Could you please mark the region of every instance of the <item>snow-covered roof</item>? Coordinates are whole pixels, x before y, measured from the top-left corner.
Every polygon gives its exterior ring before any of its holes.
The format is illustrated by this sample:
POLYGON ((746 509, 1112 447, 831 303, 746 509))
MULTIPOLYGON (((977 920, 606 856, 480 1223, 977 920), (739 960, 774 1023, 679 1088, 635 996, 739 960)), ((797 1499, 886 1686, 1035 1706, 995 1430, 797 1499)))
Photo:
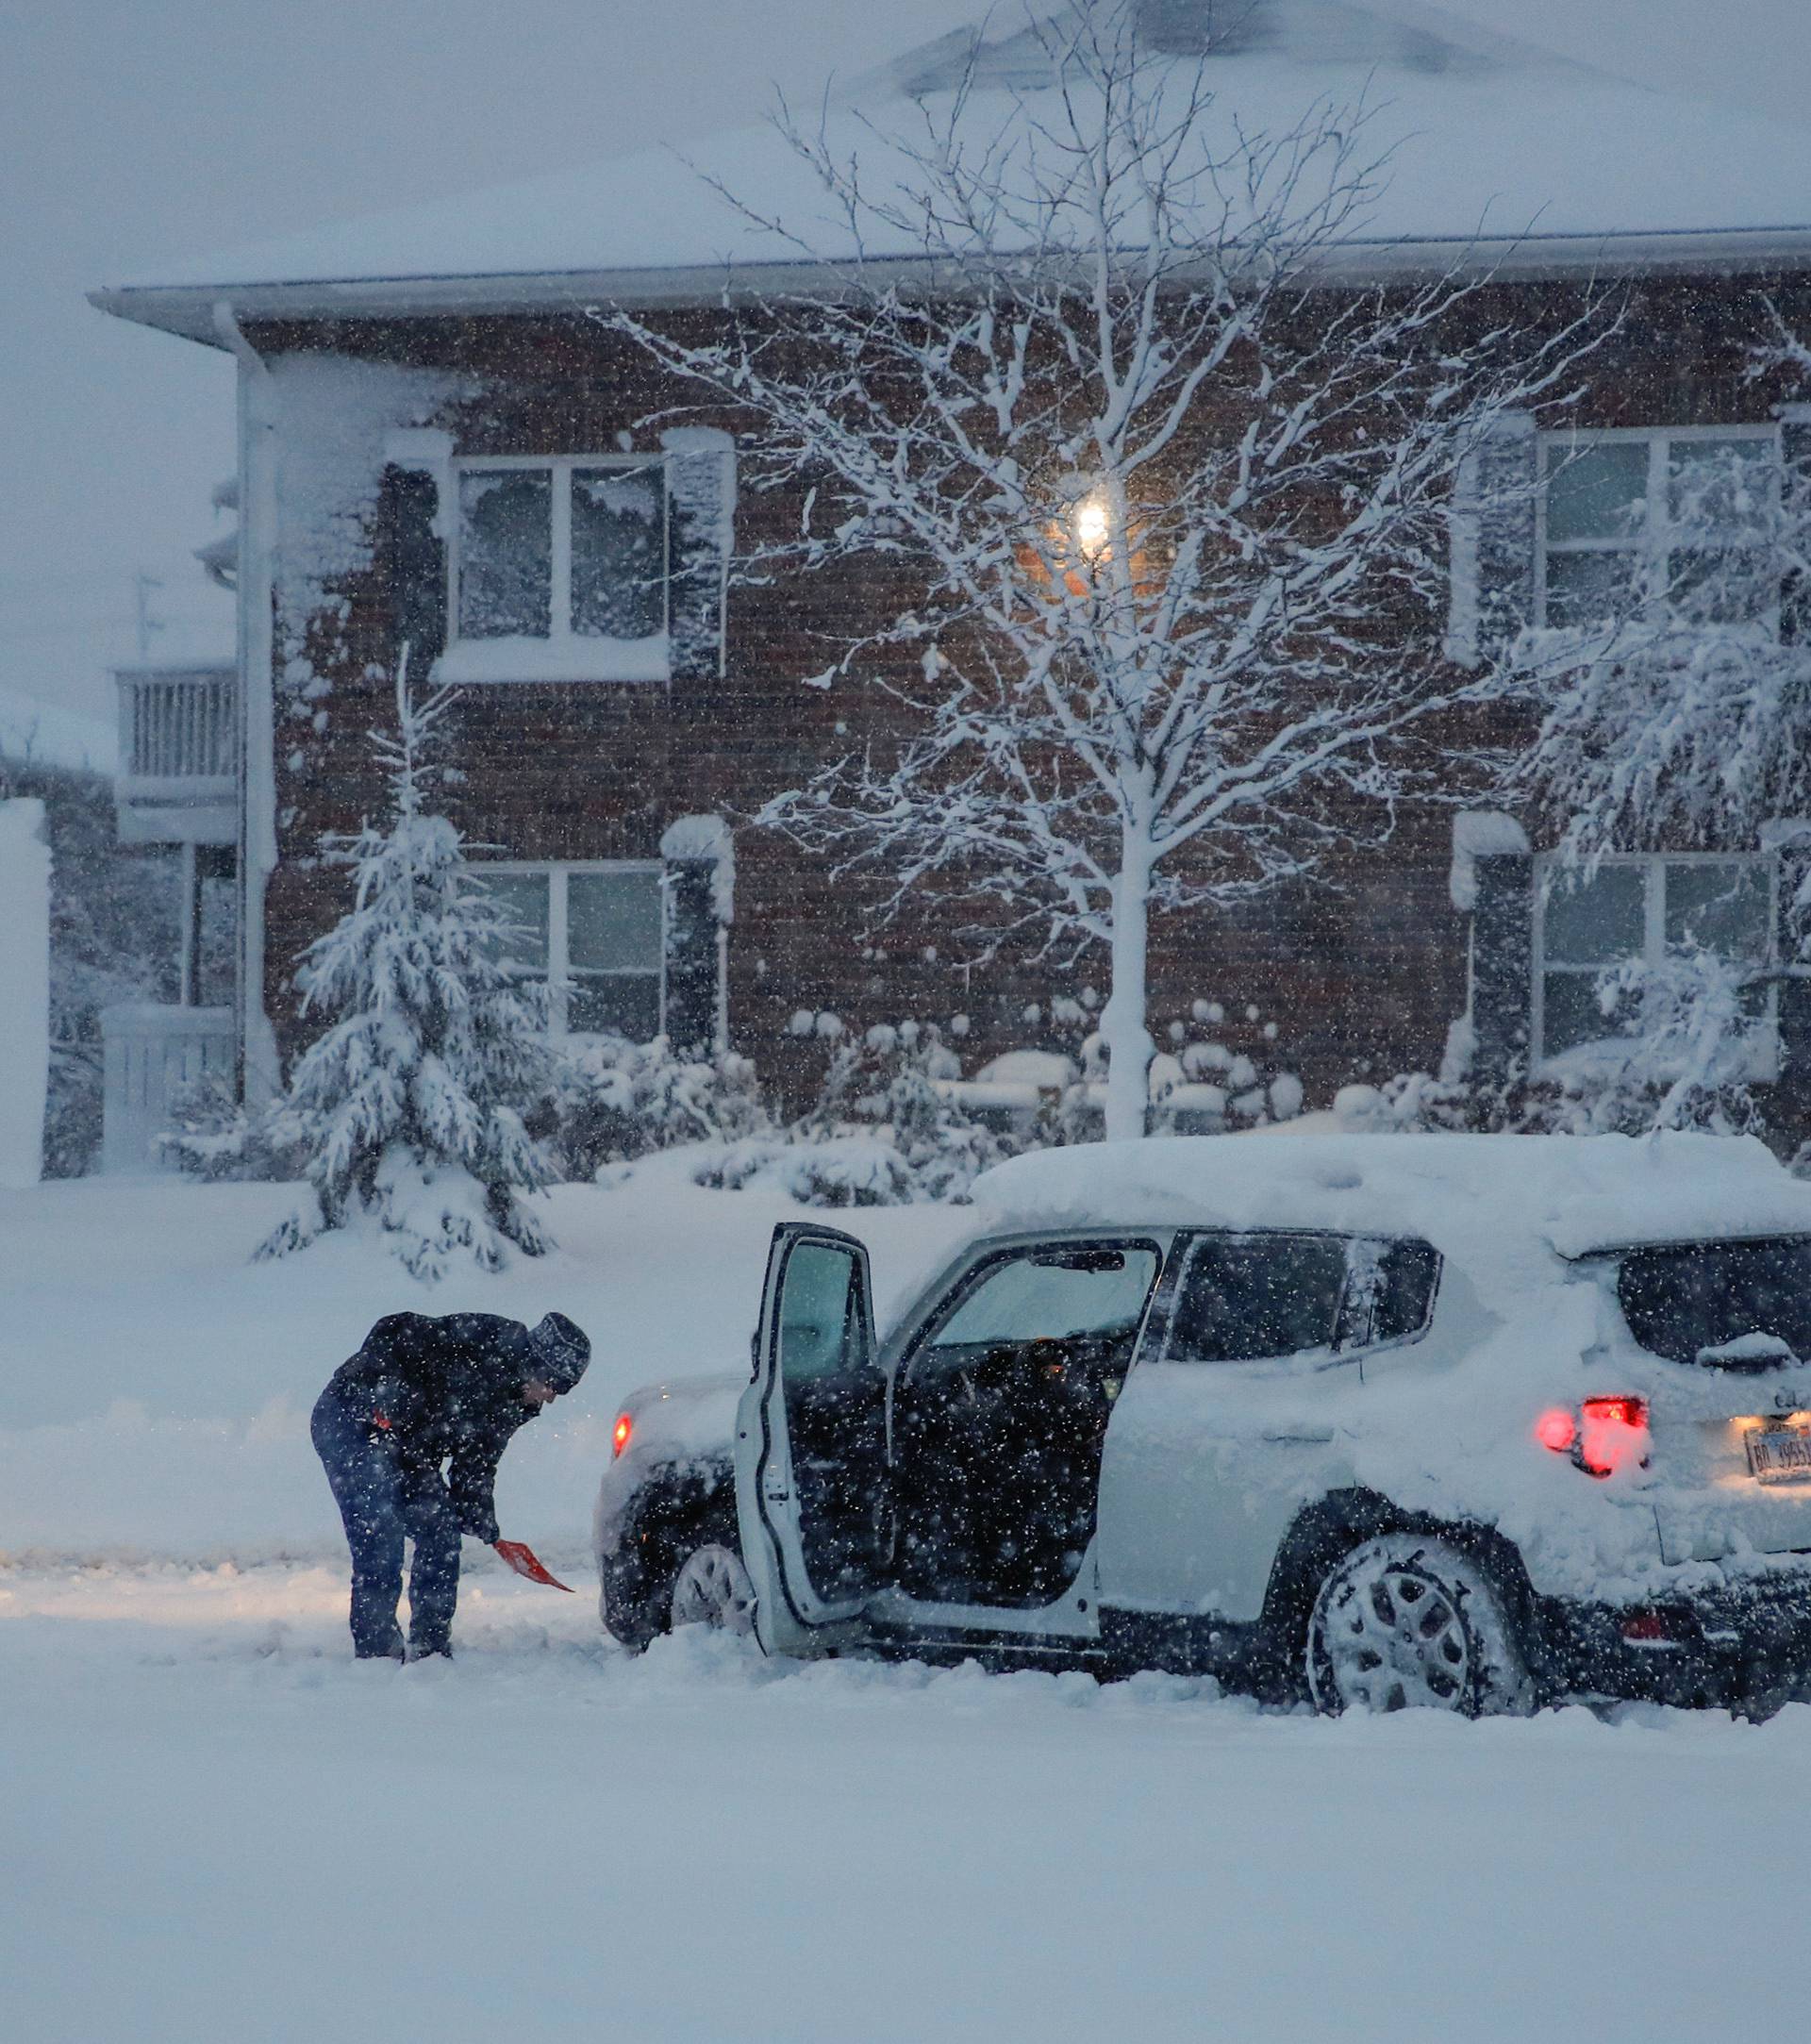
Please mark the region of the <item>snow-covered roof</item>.
POLYGON ((58 766, 112 775, 116 770, 118 743, 116 729, 108 723, 57 705, 45 703, 11 689, 0 688, 0 761, 58 766))
POLYGON ((1287 1125, 1260 1136, 1154 1138, 1141 1142, 1084 1145, 1029 1154, 983 1173, 974 1186, 974 1202, 1011 1226, 1189 1223, 1236 1228, 1288 1227, 1423 1237, 1454 1256, 1495 1262, 1524 1256, 1530 1245, 1544 1245, 1570 1258, 1624 1244, 1811 1232, 1811 1187, 1793 1178, 1756 1138, 1682 1134, 1645 1137, 1404 1135, 1288 1135, 1287 1125))
MULTIPOLYGON (((1191 61, 1205 22, 1218 25, 1207 73, 1218 92, 1213 117, 1254 132, 1286 130, 1320 101, 1373 107, 1371 145, 1395 150, 1388 186, 1352 248, 1355 264, 1383 267, 1403 245, 1517 241, 1517 261, 1534 270, 1584 265, 1800 262, 1811 258, 1811 131, 1638 87, 1404 0, 1254 0, 1235 12, 1212 0, 1145 0, 1148 39, 1191 61)), ((797 247, 731 208, 715 184, 803 237, 819 256, 846 254, 849 237, 807 166, 770 125, 716 137, 688 154, 650 151, 196 259, 94 294, 105 309, 217 342, 213 305, 227 297, 241 316, 536 307, 609 297, 643 302, 680 301, 716 291, 724 267, 794 266, 797 247)), ((998 123, 1002 91, 1033 90, 1043 59, 1029 35, 972 30, 944 37, 873 73, 827 121, 832 152, 861 155, 866 177, 886 181, 886 149, 873 131, 915 120, 908 98, 941 93, 972 58, 979 83, 969 108, 977 127, 998 123)))

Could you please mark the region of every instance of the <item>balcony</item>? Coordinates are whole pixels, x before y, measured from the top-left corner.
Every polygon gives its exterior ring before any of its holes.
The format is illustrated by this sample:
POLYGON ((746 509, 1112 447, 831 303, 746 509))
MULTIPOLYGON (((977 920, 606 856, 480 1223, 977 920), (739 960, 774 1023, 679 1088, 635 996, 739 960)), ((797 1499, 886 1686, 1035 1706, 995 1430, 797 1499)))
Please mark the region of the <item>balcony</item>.
POLYGON ((116 805, 121 842, 227 846, 237 841, 237 682, 231 665, 137 666, 116 670, 120 738, 116 805))

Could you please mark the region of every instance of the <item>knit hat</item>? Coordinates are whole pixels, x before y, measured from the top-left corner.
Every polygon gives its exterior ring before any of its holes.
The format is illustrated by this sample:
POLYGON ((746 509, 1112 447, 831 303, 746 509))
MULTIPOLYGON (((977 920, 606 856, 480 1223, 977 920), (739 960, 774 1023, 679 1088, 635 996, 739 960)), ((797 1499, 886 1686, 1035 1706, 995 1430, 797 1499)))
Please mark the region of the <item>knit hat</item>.
POLYGON ((571 1319, 557 1312, 549 1312, 528 1334, 528 1346, 535 1372, 559 1393, 570 1392, 582 1377, 590 1362, 590 1343, 586 1335, 571 1319))

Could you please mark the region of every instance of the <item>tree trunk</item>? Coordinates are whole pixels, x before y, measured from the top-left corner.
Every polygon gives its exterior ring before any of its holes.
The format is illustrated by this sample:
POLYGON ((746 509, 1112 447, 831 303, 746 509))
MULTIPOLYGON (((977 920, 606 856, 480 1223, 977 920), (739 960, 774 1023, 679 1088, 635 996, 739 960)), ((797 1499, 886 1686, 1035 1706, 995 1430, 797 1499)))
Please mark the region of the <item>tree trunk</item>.
POLYGON ((1102 1013, 1100 1034, 1108 1060, 1105 1133, 1108 1140, 1138 1139, 1147 1134, 1149 1067, 1155 1045, 1147 1028, 1147 945, 1150 862, 1127 847, 1115 883, 1109 997, 1102 1013))

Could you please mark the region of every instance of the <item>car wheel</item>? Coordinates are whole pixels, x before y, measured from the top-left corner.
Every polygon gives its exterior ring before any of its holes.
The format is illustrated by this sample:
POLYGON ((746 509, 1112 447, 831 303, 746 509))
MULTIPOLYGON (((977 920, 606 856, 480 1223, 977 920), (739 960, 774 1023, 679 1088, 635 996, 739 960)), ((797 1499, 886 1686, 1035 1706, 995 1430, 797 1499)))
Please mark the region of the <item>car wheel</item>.
POLYGON ((753 1584, 739 1556, 732 1549, 714 1541, 692 1550, 683 1560, 673 1581, 670 1608, 670 1625, 674 1632, 684 1625, 701 1624, 740 1635, 752 1633, 756 1597, 753 1584))
POLYGON ((1534 1704, 1534 1687, 1513 1620, 1493 1581, 1474 1560, 1449 1541, 1396 1534, 1372 1539, 1344 1556, 1324 1578, 1311 1612, 1306 1639, 1306 1678, 1315 1707, 1330 1714, 1356 1707, 1385 1712, 1425 1706, 1470 1715, 1526 1713, 1534 1704))

